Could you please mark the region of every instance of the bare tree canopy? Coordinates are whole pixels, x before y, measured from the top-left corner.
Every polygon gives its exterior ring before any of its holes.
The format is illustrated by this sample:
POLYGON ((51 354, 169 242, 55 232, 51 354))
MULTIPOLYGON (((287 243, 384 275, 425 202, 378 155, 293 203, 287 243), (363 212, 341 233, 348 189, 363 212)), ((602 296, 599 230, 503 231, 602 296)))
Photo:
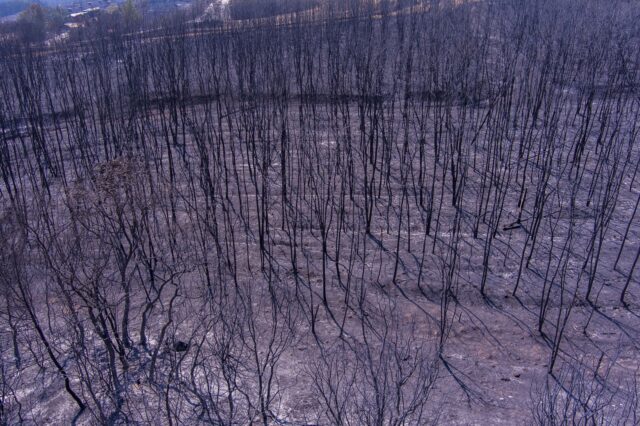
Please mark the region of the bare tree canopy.
POLYGON ((130 1, 109 10, 88 10, 62 25, 67 15, 32 6, 0 35, 0 424, 102 424, 213 425, 640 424, 640 174, 640 3, 621 0, 429 0, 232 0, 228 2, 199 2, 169 14, 152 13, 150 6, 130 1))

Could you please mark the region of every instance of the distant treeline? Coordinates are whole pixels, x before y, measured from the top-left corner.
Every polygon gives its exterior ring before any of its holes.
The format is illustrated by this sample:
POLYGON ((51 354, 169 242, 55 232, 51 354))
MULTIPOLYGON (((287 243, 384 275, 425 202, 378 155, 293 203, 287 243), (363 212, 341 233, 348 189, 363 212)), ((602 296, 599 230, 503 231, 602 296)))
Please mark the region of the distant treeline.
POLYGON ((230 13, 232 19, 253 19, 274 16, 282 14, 298 12, 312 8, 318 5, 318 0, 290 0, 286 1, 280 0, 234 0, 230 2, 230 13))
POLYGON ((27 1, 23 0, 8 0, 8 1, 0 3, 0 17, 4 17, 16 14, 26 9, 32 2, 27 1))

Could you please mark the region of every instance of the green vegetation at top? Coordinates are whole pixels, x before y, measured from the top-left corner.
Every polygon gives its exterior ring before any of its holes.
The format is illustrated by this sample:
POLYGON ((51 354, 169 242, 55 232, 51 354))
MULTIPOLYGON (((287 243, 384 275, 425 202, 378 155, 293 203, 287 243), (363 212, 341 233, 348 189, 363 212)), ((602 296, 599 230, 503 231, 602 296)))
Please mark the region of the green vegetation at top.
POLYGON ((33 3, 26 8, 19 16, 16 22, 15 30, 20 39, 27 42, 40 42, 45 39, 48 31, 55 31, 59 29, 63 26, 65 20, 66 14, 61 8, 48 8, 37 3, 33 3))

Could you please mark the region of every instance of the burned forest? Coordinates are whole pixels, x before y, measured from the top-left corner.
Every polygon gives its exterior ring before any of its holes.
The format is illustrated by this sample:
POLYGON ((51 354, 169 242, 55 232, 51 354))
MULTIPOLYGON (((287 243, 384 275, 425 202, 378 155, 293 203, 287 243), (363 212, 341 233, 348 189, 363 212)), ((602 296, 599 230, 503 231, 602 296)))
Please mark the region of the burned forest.
POLYGON ((108 21, 93 18, 70 35, 40 42, 0 38, 0 425, 28 424, 130 425, 640 425, 640 3, 622 0, 279 0, 233 0, 209 5, 232 11, 212 25, 185 12, 148 18, 130 1, 108 21))

